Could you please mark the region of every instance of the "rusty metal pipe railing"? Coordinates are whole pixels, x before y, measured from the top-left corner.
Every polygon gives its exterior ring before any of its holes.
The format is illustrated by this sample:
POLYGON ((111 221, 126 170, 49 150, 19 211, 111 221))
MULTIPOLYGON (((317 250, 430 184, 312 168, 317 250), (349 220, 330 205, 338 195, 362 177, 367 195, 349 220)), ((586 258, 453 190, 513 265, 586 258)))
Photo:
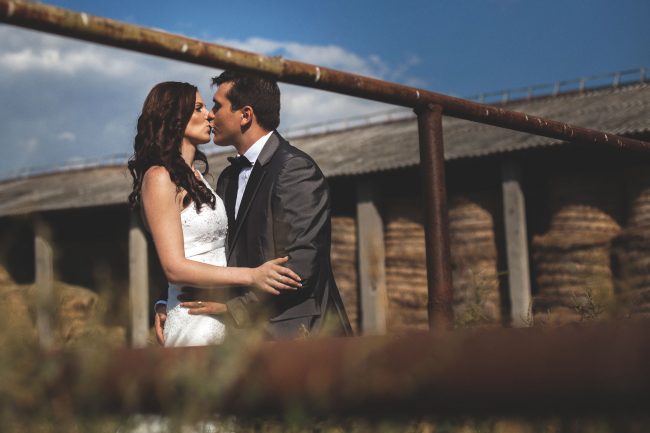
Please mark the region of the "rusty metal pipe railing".
POLYGON ((417 109, 421 175, 424 207, 424 218, 428 297, 428 316, 430 329, 435 330, 451 329, 453 325, 453 316, 452 303, 453 297, 447 203, 442 126, 442 110, 440 106, 430 105, 417 109))
MULTIPOLYGON (((196 416, 212 413, 264 416, 295 414, 311 416, 362 416, 386 419, 417 416, 544 415, 567 415, 644 414, 650 406, 650 322, 630 322, 543 329, 501 329, 447 333, 418 333, 400 337, 365 337, 283 342, 254 347, 227 355, 227 348, 145 349, 116 351, 108 354, 70 353, 51 354, 32 359, 49 383, 44 392, 52 402, 60 401, 77 411, 100 413, 179 413, 185 406, 196 416)), ((42 402, 42 396, 28 394, 44 389, 29 382, 34 375, 25 375, 23 385, 17 372, 11 382, 22 386, 21 399, 15 401, 5 398, 6 388, 0 389, 0 398, 13 409, 27 413, 42 402)))
POLYGON ((430 104, 439 105, 443 108, 445 115, 567 141, 603 144, 623 149, 650 151, 650 144, 642 141, 575 126, 560 122, 488 105, 473 102, 429 91, 295 61, 261 55, 181 36, 42 4, 5 0, 0 0, 0 21, 10 24, 117 47, 216 68, 234 68, 247 70, 272 76, 279 81, 368 99, 413 108, 430 104))

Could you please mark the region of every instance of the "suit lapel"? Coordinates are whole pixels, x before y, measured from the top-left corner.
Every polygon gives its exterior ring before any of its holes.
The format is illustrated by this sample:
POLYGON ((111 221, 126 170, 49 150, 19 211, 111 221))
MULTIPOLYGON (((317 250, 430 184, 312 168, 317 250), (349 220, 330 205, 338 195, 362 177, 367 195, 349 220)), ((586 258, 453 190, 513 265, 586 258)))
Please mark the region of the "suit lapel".
POLYGON ((228 221, 228 238, 232 239, 236 225, 235 216, 235 206, 238 181, 238 176, 236 170, 229 170, 231 171, 225 174, 224 185, 223 198, 228 221))
MULTIPOLYGON (((228 261, 233 250, 246 219, 252 202, 256 195, 266 175, 266 165, 277 150, 280 143, 280 135, 275 131, 269 138, 261 152, 253 168, 245 189, 234 226, 234 234, 229 242, 228 261)), ((231 209, 234 214, 234 202, 231 209)))

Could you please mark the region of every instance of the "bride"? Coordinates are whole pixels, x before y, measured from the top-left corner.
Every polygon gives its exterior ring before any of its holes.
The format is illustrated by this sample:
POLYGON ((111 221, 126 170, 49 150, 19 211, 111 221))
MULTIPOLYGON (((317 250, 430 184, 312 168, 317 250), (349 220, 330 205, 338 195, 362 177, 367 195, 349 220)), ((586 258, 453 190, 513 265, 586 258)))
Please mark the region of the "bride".
POLYGON ((129 162, 129 169, 133 178, 133 190, 129 196, 131 208, 139 207, 146 226, 150 232, 164 272, 169 282, 164 337, 165 346, 189 346, 221 343, 225 335, 225 325, 217 315, 193 315, 176 299, 184 285, 208 289, 223 290, 231 286, 250 286, 275 295, 281 290, 294 290, 300 286, 300 277, 282 264, 289 260, 285 257, 269 261, 256 268, 226 268, 225 238, 227 233, 227 218, 223 202, 215 193, 203 176, 208 170, 207 158, 196 146, 210 141, 212 113, 207 109, 196 87, 187 83, 165 82, 155 85, 146 98, 138 121, 134 147, 134 154, 129 162), (196 160, 204 163, 206 170, 202 173, 193 166, 196 160))

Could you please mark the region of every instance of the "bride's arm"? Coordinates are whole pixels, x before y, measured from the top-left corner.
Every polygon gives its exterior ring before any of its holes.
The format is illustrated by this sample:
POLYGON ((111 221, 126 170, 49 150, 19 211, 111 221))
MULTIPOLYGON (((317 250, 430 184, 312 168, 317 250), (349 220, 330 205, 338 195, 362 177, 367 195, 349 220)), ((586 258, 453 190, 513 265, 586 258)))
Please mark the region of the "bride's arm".
POLYGON ((180 213, 181 201, 175 185, 171 180, 165 167, 156 166, 148 170, 144 177, 142 187, 142 202, 146 222, 150 229, 159 259, 168 281, 174 284, 192 286, 202 288, 215 288, 233 286, 253 286, 270 293, 279 294, 278 289, 293 289, 299 286, 299 277, 288 268, 279 265, 287 259, 278 259, 268 262, 257 268, 220 267, 185 259, 180 213))

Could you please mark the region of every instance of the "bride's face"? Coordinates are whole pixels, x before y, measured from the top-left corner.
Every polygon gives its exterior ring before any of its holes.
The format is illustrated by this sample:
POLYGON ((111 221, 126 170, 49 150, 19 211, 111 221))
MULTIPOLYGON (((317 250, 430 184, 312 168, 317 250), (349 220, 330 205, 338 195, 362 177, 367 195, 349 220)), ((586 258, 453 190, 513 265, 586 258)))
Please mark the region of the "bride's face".
POLYGON ((192 116, 187 125, 184 135, 184 139, 194 145, 204 144, 210 141, 210 136, 211 128, 209 119, 210 115, 199 92, 197 92, 194 110, 192 116))

